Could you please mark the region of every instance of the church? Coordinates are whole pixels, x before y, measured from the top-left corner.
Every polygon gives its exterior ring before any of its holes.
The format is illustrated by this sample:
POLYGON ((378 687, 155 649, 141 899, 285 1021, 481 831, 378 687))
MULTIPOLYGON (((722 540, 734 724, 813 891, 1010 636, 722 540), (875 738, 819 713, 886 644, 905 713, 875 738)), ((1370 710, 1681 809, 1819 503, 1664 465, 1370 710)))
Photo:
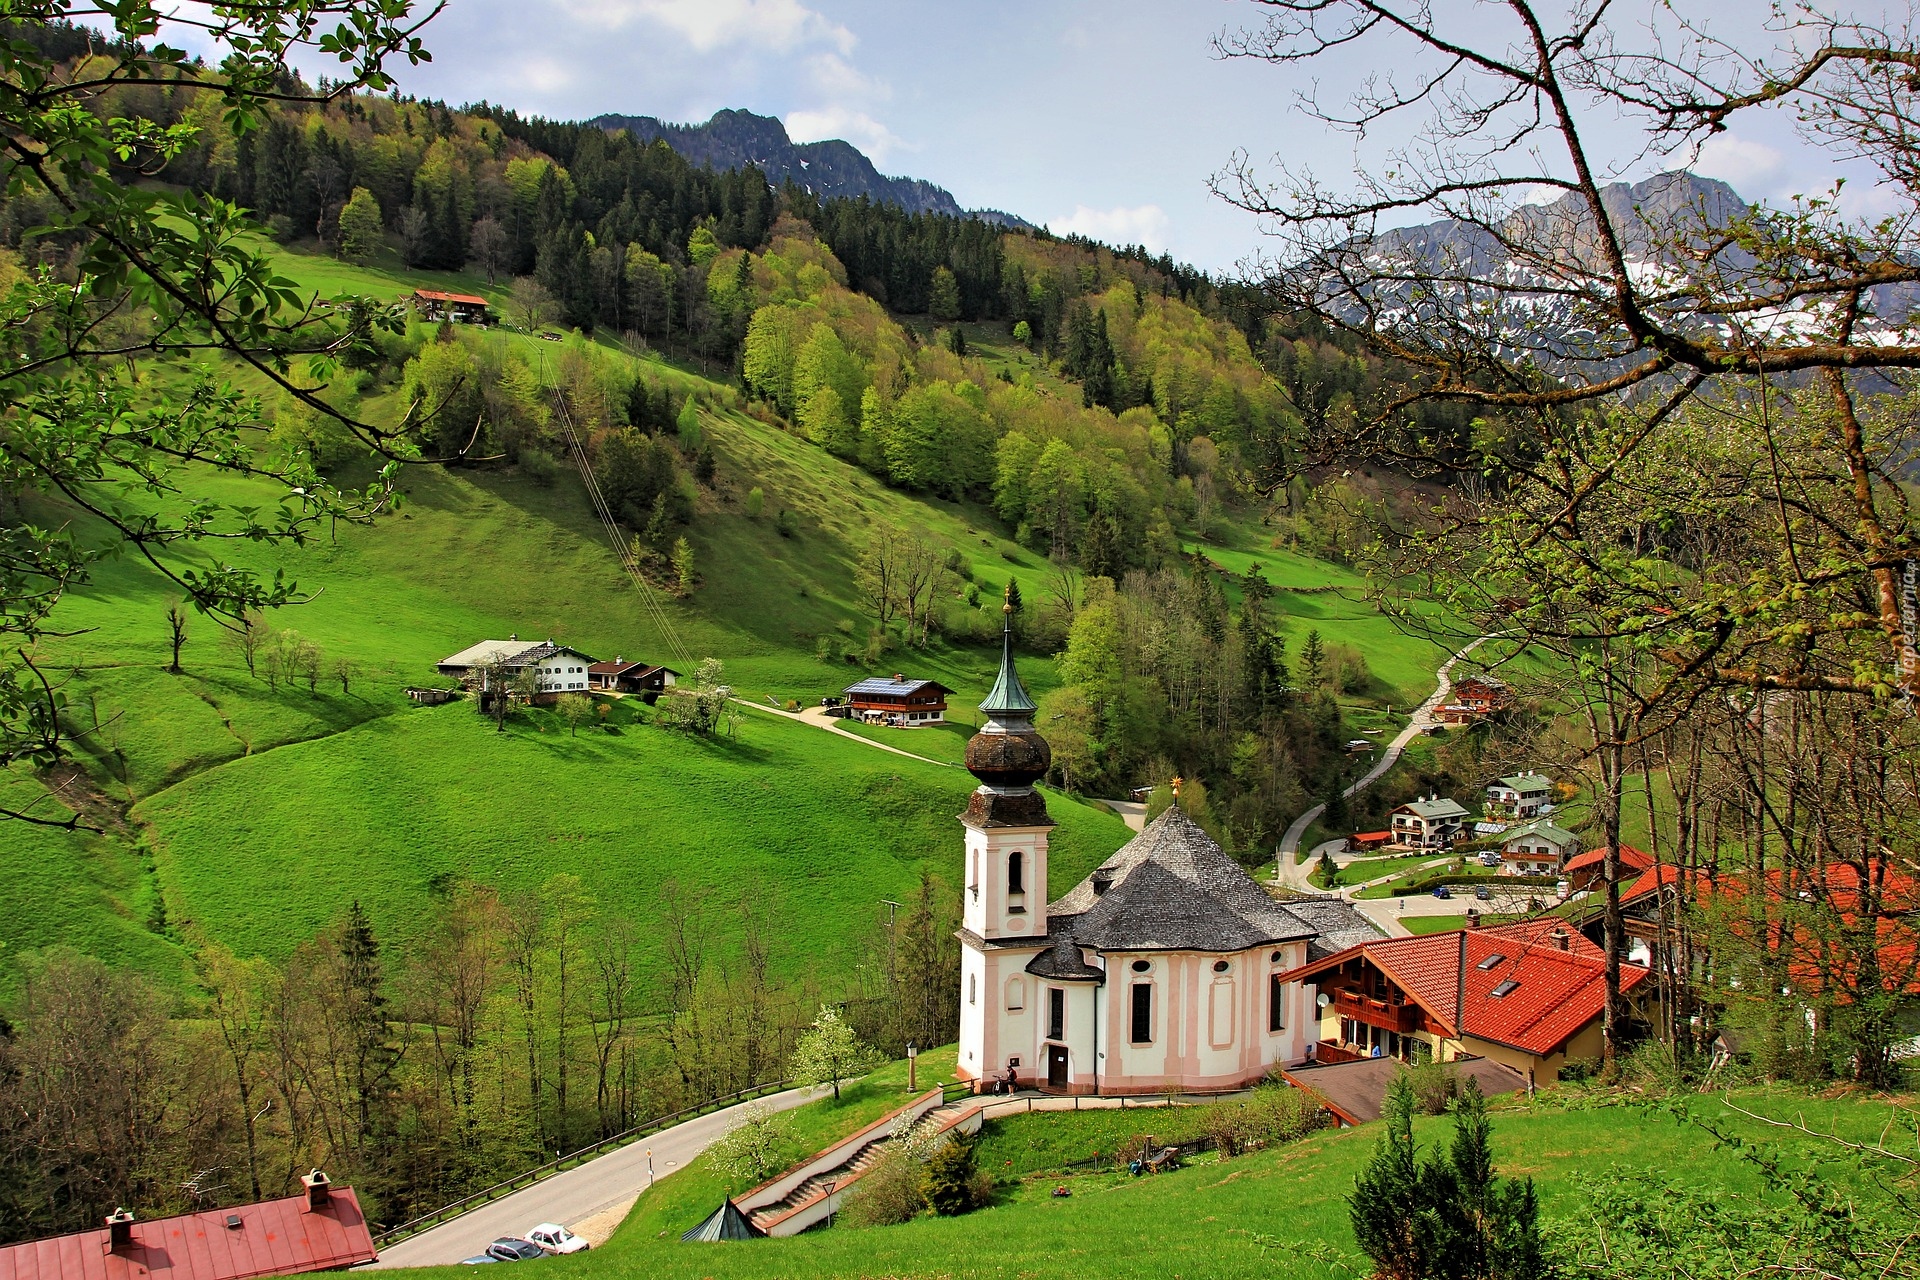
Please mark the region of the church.
POLYGON ((1237 1087, 1304 1059, 1318 1032, 1318 1011, 1290 970, 1381 935, 1347 904, 1330 898, 1277 902, 1178 807, 1172 806, 1062 897, 1049 901, 1048 835, 1053 823, 1035 783, 1047 773, 1052 752, 1032 721, 1037 708, 1015 671, 1008 628, 997 682, 980 708, 987 720, 966 748, 966 767, 980 781, 960 819, 965 831, 959 1072, 981 1090, 1011 1076, 1019 1085, 1075 1094, 1142 1094, 1237 1087))

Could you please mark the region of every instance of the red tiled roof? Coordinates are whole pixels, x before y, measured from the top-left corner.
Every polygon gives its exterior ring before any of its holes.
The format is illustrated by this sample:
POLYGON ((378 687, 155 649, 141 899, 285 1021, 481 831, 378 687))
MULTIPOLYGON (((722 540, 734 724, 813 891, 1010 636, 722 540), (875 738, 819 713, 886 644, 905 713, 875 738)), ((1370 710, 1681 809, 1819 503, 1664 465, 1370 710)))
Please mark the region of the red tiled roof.
POLYGON ((476 305, 484 307, 489 305, 486 299, 477 296, 421 289, 415 291, 414 297, 424 300, 472 305, 476 305))
MULTIPOLYGON (((1555 917, 1486 928, 1364 943, 1284 975, 1294 981, 1334 968, 1362 954, 1452 1035, 1462 1034, 1503 1044, 1540 1056, 1551 1054, 1603 1012, 1605 997, 1604 959, 1601 950, 1555 917), (1508 980, 1518 984, 1503 996, 1493 996, 1493 991, 1508 980), (1552 935, 1563 932, 1568 949, 1562 950, 1552 935)), ((1646 968, 1622 964, 1621 990, 1630 990, 1650 975, 1646 968)))
MULTIPOLYGON (((1623 844, 1618 849, 1617 864, 1627 872, 1639 872, 1656 864, 1653 856, 1632 846, 1623 844)), ((1597 848, 1578 855, 1569 861, 1564 869, 1568 873, 1589 868, 1599 868, 1605 862, 1606 848, 1597 848)))
POLYGON ((0 1280, 240 1280, 346 1268, 378 1258, 366 1222, 351 1188, 334 1187, 322 1208, 309 1209, 306 1195, 131 1224, 132 1244, 115 1252, 110 1247, 110 1231, 103 1229, 0 1247, 0 1280), (239 1228, 228 1227, 229 1214, 240 1218, 239 1228))

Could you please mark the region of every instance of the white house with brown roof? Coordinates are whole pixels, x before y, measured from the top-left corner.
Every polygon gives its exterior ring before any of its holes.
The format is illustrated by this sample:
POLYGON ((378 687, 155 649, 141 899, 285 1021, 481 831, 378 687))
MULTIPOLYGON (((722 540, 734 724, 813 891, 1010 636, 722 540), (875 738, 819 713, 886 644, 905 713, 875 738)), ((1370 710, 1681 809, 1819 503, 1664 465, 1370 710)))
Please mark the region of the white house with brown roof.
POLYGON ((1048 899, 1048 835, 1053 823, 1034 784, 1047 770, 1051 750, 1032 725, 1035 706, 1014 671, 1009 638, 1004 641, 1001 675, 981 708, 988 720, 967 746, 966 765, 980 782, 962 816, 965 838, 959 1073, 979 1086, 1007 1078, 1059 1092, 1117 1094, 1239 1086, 1263 1077, 1277 1064, 1300 1061, 1313 1031, 1311 1010, 1298 985, 1279 978, 1317 955, 1378 934, 1349 904, 1330 898, 1281 903, 1266 892, 1176 805, 1161 813, 1136 837, 1058 899, 1048 899))
POLYGON ((1485 811, 1489 814, 1524 821, 1540 816, 1551 803, 1552 779, 1532 771, 1496 779, 1486 787, 1485 811))
POLYGON ((1543 875, 1558 874, 1581 850, 1581 837, 1560 828, 1543 817, 1508 835, 1500 847, 1504 869, 1511 875, 1543 875))
POLYGON ((535 672, 534 703, 552 703, 567 692, 586 692, 589 688, 588 670, 594 663, 593 657, 550 639, 526 643, 511 635, 507 640, 486 640, 441 660, 436 666, 441 675, 459 679, 466 687, 481 694, 483 701, 495 691, 491 687, 493 671, 513 680, 530 668, 535 672))

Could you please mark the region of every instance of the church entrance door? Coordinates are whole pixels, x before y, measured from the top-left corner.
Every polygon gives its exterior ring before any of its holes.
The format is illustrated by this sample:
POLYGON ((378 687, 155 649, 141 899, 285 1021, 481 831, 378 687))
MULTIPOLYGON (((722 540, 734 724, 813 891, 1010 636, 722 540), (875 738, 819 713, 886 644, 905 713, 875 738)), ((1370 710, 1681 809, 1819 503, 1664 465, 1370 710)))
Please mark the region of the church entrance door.
POLYGON ((1068 1051, 1064 1046, 1051 1045, 1047 1047, 1047 1082, 1050 1088, 1066 1088, 1068 1084, 1068 1051))

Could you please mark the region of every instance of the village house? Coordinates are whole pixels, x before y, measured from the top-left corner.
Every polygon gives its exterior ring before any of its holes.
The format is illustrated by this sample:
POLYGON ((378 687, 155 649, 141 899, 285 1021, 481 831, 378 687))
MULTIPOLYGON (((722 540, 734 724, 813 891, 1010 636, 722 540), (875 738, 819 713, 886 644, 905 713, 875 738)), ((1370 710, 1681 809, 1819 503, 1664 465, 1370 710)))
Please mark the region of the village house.
POLYGON ((953 691, 936 681, 915 679, 896 673, 890 679, 879 677, 864 679, 843 690, 851 715, 868 723, 904 728, 917 727, 944 722, 947 705, 946 699, 953 691))
POLYGON ((1539 817, 1551 806, 1552 781, 1541 774, 1529 772, 1498 779, 1486 787, 1485 811, 1488 815, 1523 821, 1539 817))
POLYGON ((1568 861, 1579 853, 1581 842, 1580 837, 1564 830, 1543 817, 1508 835, 1501 847, 1502 862, 1507 873, 1517 875, 1556 875, 1568 861))
POLYGON ((1053 824, 1034 782, 1046 774, 1051 749, 1032 724, 1036 707, 1014 669, 1008 629, 998 679, 981 708, 987 722, 966 746, 966 766, 979 781, 961 818, 965 833, 958 1072, 979 1090, 1008 1079, 1060 1093, 1157 1094, 1169 1090, 1233 1087, 1259 1080, 1277 1066, 1303 1059, 1313 1017, 1298 984, 1279 980, 1282 973, 1380 933, 1348 903, 1331 897, 1278 902, 1175 804, 1060 898, 1049 901, 1048 836, 1053 824))
POLYGON ((467 323, 485 326, 490 322, 490 306, 485 299, 479 296, 421 289, 415 291, 411 299, 412 305, 421 319, 431 322, 446 320, 456 323, 467 323))
POLYGON ((1443 724, 1464 725, 1492 712, 1510 706, 1512 701, 1510 690, 1504 682, 1493 676, 1467 676, 1450 685, 1450 700, 1436 709, 1435 716, 1443 724))
POLYGON ((301 1179, 304 1190, 297 1196, 142 1221, 123 1209, 106 1218, 101 1229, 0 1247, 0 1280, 149 1280, 157 1275, 172 1280, 246 1280, 345 1269, 378 1260, 369 1227, 351 1187, 333 1186, 324 1173, 316 1170, 301 1179))
MULTIPOLYGON (((1603 847, 1579 854, 1567 860, 1562 869, 1569 881, 1569 892, 1574 894, 1604 888, 1606 851, 1603 847)), ((1617 880, 1622 883, 1630 882, 1655 863, 1652 856, 1632 846, 1621 845, 1616 860, 1617 880)))
POLYGON ((511 682, 530 669, 535 672, 531 703, 549 705, 567 693, 588 691, 588 668, 595 662, 589 655, 551 640, 526 643, 511 635, 506 641, 486 640, 441 660, 436 666, 441 675, 458 679, 467 688, 481 695, 483 710, 497 691, 492 686, 490 673, 498 670, 511 682))
MULTIPOLYGON (((1606 990, 1604 957, 1599 948, 1560 919, 1544 918, 1504 925, 1361 943, 1278 976, 1285 983, 1300 983, 1317 991, 1318 1023, 1317 1062, 1334 1062, 1373 1057, 1450 1061, 1472 1057, 1493 1059, 1539 1084, 1553 1082, 1567 1062, 1600 1056, 1606 990)), ((1620 984, 1632 1003, 1649 970, 1623 965, 1620 984)))
POLYGON ((1453 799, 1434 796, 1421 798, 1402 804, 1390 812, 1390 824, 1396 844, 1407 848, 1444 850, 1449 848, 1460 835, 1469 813, 1453 799))
POLYGON ((665 666, 638 661, 629 662, 618 654, 612 662, 596 662, 588 667, 588 687, 594 691, 641 696, 650 706, 666 689, 676 684, 681 673, 665 666))

